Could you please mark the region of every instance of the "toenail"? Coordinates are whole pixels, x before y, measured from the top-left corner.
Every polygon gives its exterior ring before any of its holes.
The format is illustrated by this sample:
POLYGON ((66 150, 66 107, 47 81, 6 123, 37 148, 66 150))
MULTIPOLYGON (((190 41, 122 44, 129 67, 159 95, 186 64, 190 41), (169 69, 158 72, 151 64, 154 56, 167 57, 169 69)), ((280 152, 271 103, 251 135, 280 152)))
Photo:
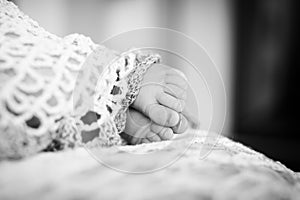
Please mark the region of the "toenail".
POLYGON ((180 118, 178 123, 173 127, 177 130, 181 127, 182 121, 182 116, 180 113, 180 118))
POLYGON ((176 115, 174 115, 172 114, 168 119, 168 125, 172 126, 173 124, 173 126, 177 124, 179 119, 178 113, 176 111, 176 115))

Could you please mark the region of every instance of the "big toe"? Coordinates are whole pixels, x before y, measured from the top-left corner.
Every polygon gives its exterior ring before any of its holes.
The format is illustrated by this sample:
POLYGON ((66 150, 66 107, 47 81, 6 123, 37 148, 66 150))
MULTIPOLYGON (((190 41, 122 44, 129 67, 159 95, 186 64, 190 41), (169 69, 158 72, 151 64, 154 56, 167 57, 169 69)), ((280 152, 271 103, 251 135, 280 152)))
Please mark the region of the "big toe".
POLYGON ((176 111, 177 112, 182 112, 185 106, 185 101, 177 98, 168 94, 164 92, 160 92, 156 97, 158 102, 163 105, 176 111))
POLYGON ((187 90, 183 88, 182 88, 179 86, 173 84, 165 83, 164 88, 163 88, 165 93, 166 93, 174 97, 182 100, 186 100, 187 98, 187 90))

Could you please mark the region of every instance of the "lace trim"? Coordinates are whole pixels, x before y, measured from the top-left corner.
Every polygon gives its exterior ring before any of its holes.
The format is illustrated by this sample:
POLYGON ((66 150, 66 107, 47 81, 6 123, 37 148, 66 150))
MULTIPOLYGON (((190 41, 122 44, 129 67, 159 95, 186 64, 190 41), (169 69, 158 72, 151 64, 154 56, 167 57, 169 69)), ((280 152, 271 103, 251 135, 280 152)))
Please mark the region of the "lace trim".
POLYGON ((94 131, 97 127, 99 136, 96 141, 100 144, 120 144, 121 140, 118 134, 123 128, 126 118, 124 114, 125 106, 129 106, 137 92, 130 89, 136 82, 130 86, 128 76, 133 77, 133 73, 140 73, 135 68, 143 68, 142 63, 146 65, 137 53, 122 55, 93 43, 90 38, 77 34, 70 35, 62 39, 44 30, 34 21, 24 14, 12 3, 4 0, 0 0, 0 87, 1 91, 0 100, 0 121, 1 139, 9 145, 3 146, 4 150, 0 152, 8 155, 10 151, 15 152, 15 156, 24 155, 42 150, 53 140, 49 149, 68 148, 78 146, 83 139, 81 132, 94 131), (76 84, 76 78, 89 55, 98 50, 99 55, 91 64, 90 74, 84 75, 89 82, 83 90, 85 94, 95 96, 94 102, 95 108, 90 110, 87 106, 79 116, 72 113, 73 109, 72 93, 76 84), (101 119, 97 119, 96 126, 83 123, 81 119, 91 111, 98 115, 102 115, 101 119), (105 61, 110 61, 117 57, 114 63, 107 68, 99 83, 95 82, 97 75, 106 65, 105 61), (26 150, 22 147, 23 142, 33 144, 26 150), (120 93, 113 93, 115 88, 119 88, 120 93), (15 130, 17 134, 12 134, 15 130))
POLYGON ((135 70, 134 70, 129 74, 127 78, 128 90, 126 97, 122 102, 122 107, 119 111, 114 119, 117 126, 118 132, 119 133, 120 133, 125 129, 126 119, 126 112, 128 108, 133 102, 136 98, 139 92, 141 83, 143 79, 144 75, 149 67, 153 64, 161 62, 160 61, 160 56, 156 54, 148 54, 139 52, 136 57, 135 64, 136 65, 135 70))
MULTIPOLYGON (((106 85, 106 88, 96 89, 95 95, 97 99, 100 94, 101 98, 99 102, 98 99, 96 103, 96 110, 92 111, 101 115, 101 119, 89 125, 87 125, 77 118, 77 120, 61 120, 61 125, 58 131, 55 135, 56 137, 50 146, 57 148, 55 150, 85 145, 88 147, 93 147, 119 145, 123 143, 119 134, 124 130, 126 121, 126 111, 129 106, 135 99, 138 94, 141 81, 145 72, 153 63, 157 63, 160 59, 158 55, 154 55, 138 53, 123 54, 120 58, 113 61, 113 62, 109 67, 109 72, 104 74, 100 79, 101 80, 99 85, 102 85, 106 78, 109 78, 110 84, 106 85), (89 134, 93 132, 95 134, 99 133, 99 136, 87 142, 82 142, 82 133, 89 134), (104 117, 103 112, 97 112, 97 109, 105 106, 110 108, 110 114, 108 111, 104 117), (126 74, 126 70, 121 73, 120 69, 127 68, 128 74, 126 74), (109 120, 113 117, 113 121, 109 120)), ((85 112, 87 114, 90 110, 87 108, 85 112)), ((49 151, 52 148, 48 148, 49 151)))

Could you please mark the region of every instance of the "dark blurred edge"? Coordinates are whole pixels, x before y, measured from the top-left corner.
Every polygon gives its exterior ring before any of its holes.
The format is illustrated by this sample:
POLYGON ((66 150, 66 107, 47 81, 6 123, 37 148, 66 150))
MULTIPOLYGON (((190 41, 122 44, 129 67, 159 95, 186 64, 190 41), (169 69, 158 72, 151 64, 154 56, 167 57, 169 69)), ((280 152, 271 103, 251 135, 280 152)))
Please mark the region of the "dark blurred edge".
POLYGON ((294 0, 233 0, 234 9, 235 45, 235 79, 233 84, 234 90, 234 99, 233 103, 234 111, 234 117, 233 138, 261 152, 274 159, 282 162, 295 171, 300 171, 300 118, 299 77, 299 51, 298 6, 298 1, 294 0))

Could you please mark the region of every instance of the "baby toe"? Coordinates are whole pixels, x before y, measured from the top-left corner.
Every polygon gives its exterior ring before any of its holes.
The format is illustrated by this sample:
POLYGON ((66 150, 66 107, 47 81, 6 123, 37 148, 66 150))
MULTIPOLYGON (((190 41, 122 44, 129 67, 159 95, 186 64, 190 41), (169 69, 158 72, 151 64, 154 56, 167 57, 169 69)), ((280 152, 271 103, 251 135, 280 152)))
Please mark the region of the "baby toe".
POLYGON ((163 140, 168 140, 172 139, 174 135, 172 129, 170 128, 164 127, 157 124, 154 124, 154 122, 151 126, 151 130, 156 133, 157 133, 158 136, 163 140))
POLYGON ((146 138, 146 136, 150 131, 150 130, 149 126, 144 126, 146 127, 142 127, 137 130, 134 134, 133 136, 132 134, 131 143, 132 144, 138 144, 142 143, 142 140, 146 138))
POLYGON ((137 137, 133 136, 131 136, 130 141, 129 139, 130 144, 134 145, 142 143, 141 142, 142 138, 137 137))
POLYGON ((186 80, 187 80, 187 78, 185 74, 181 71, 177 69, 173 68, 169 68, 166 73, 168 75, 173 75, 180 76, 186 80))
POLYGON ((168 116, 168 117, 165 124, 170 127, 174 126, 175 125, 179 122, 179 114, 175 111, 168 108, 164 108, 167 110, 168 116))
POLYGON ((151 106, 147 107, 146 112, 146 113, 152 121, 160 125, 165 126, 171 127, 176 125, 177 124, 179 120, 179 116, 177 112, 165 106, 157 104, 152 104, 151 106))
POLYGON ((174 132, 175 133, 180 134, 185 132, 188 128, 188 122, 186 118, 181 114, 180 113, 181 117, 181 118, 179 122, 176 126, 172 127, 172 129, 174 132))
POLYGON ((141 143, 150 143, 150 142, 147 138, 143 138, 141 141, 141 143))
POLYGON ((177 86, 185 90, 189 89, 188 88, 188 86, 187 79, 183 78, 182 76, 170 74, 171 75, 167 74, 164 78, 165 83, 168 84, 172 84, 177 86))
POLYGON ((157 95, 157 101, 161 104, 176 111, 177 112, 182 112, 184 108, 185 104, 185 101, 174 97, 166 93, 161 93, 157 95))
POLYGON ((152 131, 148 133, 146 137, 146 139, 147 139, 151 142, 157 142, 161 141, 161 139, 157 134, 152 131))
POLYGON ((176 85, 170 84, 166 84, 164 87, 164 92, 175 97, 176 98, 184 100, 188 99, 187 98, 187 92, 186 90, 181 88, 176 85))

